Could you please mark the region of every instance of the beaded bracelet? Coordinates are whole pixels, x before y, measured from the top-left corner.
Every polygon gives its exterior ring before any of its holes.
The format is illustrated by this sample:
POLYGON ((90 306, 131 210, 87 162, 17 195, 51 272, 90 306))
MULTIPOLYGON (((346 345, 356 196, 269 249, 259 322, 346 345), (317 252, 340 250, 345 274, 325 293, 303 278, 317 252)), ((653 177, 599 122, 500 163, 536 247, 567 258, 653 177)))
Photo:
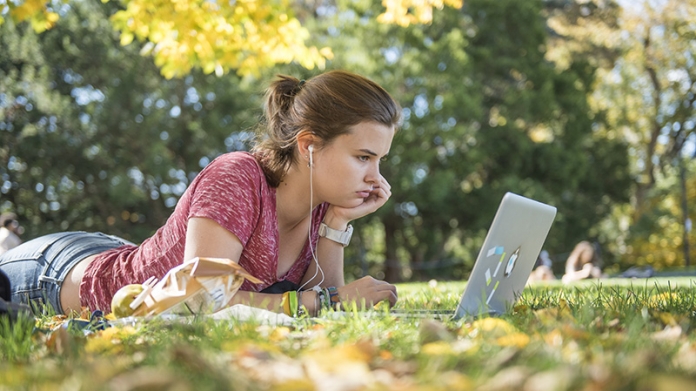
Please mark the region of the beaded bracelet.
POLYGON ((324 293, 325 293, 323 297, 324 299, 323 308, 327 309, 330 308, 331 308, 331 302, 330 293, 328 289, 329 288, 324 288, 324 293))
POLYGON ((301 291, 297 291, 297 295, 298 307, 296 315, 296 317, 302 317, 307 314, 307 312, 306 308, 302 303, 302 299, 303 291, 299 290, 301 291))
POLYGON ((315 304, 316 312, 317 316, 321 311, 321 310, 328 307, 327 305, 328 293, 325 289, 322 288, 317 285, 311 289, 316 292, 315 304))
POLYGON ((329 298, 330 306, 334 308, 335 309, 339 309, 340 304, 341 300, 337 290, 337 288, 332 286, 327 288, 329 294, 329 298))

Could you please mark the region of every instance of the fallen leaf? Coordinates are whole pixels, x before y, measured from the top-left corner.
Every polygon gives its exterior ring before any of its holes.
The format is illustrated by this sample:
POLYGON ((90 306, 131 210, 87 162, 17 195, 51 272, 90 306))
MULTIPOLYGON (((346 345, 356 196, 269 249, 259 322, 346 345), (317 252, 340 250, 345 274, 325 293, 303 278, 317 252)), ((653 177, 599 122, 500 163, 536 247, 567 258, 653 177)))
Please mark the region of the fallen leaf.
POLYGON ((530 307, 524 304, 519 304, 518 302, 513 308, 513 313, 515 314, 519 314, 521 315, 526 314, 530 312, 530 307))
POLYGON ((415 374, 418 368, 417 362, 409 361, 393 360, 385 362, 376 364, 376 368, 385 370, 392 374, 396 378, 401 378, 415 374))
POLYGON ((300 357, 307 375, 312 381, 316 389, 324 391, 344 391, 353 390, 365 387, 372 383, 373 379, 370 369, 367 362, 370 358, 364 351, 354 345, 346 345, 331 348, 308 352, 300 357))
POLYGON ((565 367, 564 368, 556 369, 537 373, 529 377, 524 384, 523 390, 528 391, 563 391, 568 390, 571 386, 576 372, 569 368, 565 367))
POLYGON ((421 353, 426 355, 433 356, 440 356, 453 355, 457 353, 452 349, 452 345, 448 342, 442 341, 437 341, 435 342, 427 343, 421 347, 421 353))
POLYGON ((384 360, 386 360, 384 361, 393 359, 393 355, 390 351, 386 350, 381 350, 379 354, 380 359, 384 360))
POLYGON ((287 380, 277 384, 273 387, 273 391, 311 391, 315 390, 314 383, 309 379, 293 379, 291 380, 287 380))
POLYGON ((593 363, 587 366, 587 373, 590 379, 595 384, 599 385, 607 382, 610 377, 611 372, 606 363, 593 363))
POLYGON ((496 338, 496 344, 500 346, 509 347, 515 347, 521 349, 525 347, 530 341, 530 337, 526 334, 519 332, 515 332, 517 333, 513 333, 503 336, 496 338))
POLYGON ((95 334, 91 335, 88 339, 84 350, 89 353, 117 353, 121 351, 122 347, 122 339, 130 336, 136 333, 136 330, 130 326, 123 327, 112 327, 97 331, 95 334))
POLYGON ((663 325, 668 326, 676 326, 678 323, 674 315, 668 312, 656 312, 655 315, 661 322, 663 325))
POLYGON ((663 341, 676 340, 680 338, 682 334, 682 329, 679 325, 671 326, 667 325, 663 330, 653 333, 651 336, 652 339, 658 341, 663 341))
POLYGON ((558 347, 562 346, 563 342, 563 337, 559 329, 555 329, 543 336, 543 338, 547 345, 548 345, 552 347, 558 347))
POLYGON ((530 375, 530 371, 528 368, 519 366, 506 368, 500 371, 483 384, 475 389, 479 391, 503 391, 519 389, 520 385, 522 385, 530 375))
POLYGON ((496 372, 500 368, 507 366, 513 359, 519 355, 520 350, 515 348, 507 347, 502 349, 487 360, 487 364, 486 367, 492 372, 496 372))
POLYGON ((285 385, 290 382, 294 385, 288 389, 301 384, 312 384, 307 375, 301 362, 287 357, 278 357, 267 360, 261 360, 251 357, 241 357, 235 363, 241 368, 253 379, 263 384, 278 385, 285 385))
POLYGON ((463 334, 473 338, 477 337, 496 338, 519 332, 511 323, 499 318, 485 318, 474 321, 467 329, 463 327, 460 333, 465 332, 463 334))
POLYGON ((534 313, 536 317, 540 322, 546 326, 553 326, 557 324, 561 320, 569 322, 574 322, 575 320, 566 304, 565 306, 558 308, 546 308, 535 311, 534 313))
POLYGON ((305 360, 315 361, 323 370, 329 371, 336 370, 340 371, 340 366, 346 362, 353 362, 366 363, 370 361, 372 357, 366 347, 355 344, 344 344, 332 348, 316 350, 305 353, 301 358, 305 360))
POLYGON ((458 372, 453 371, 449 371, 437 376, 437 380, 436 385, 441 385, 446 390, 459 390, 464 391, 473 389, 473 384, 472 380, 468 377, 458 372))
POLYGON ((643 382, 639 382, 636 388, 640 390, 661 391, 690 390, 696 390, 696 382, 691 379, 689 379, 676 375, 670 375, 654 374, 649 377, 644 378, 643 382))
POLYGON ((561 331, 563 335, 567 339, 580 340, 585 341, 590 340, 592 336, 589 332, 577 328, 572 325, 568 324, 563 324, 561 327, 561 331))
POLYGON ((610 328, 615 328, 619 326, 620 324, 620 320, 617 318, 615 318, 613 319, 607 323, 607 326, 610 328))
POLYGON ((442 340, 445 341, 453 341, 455 337, 447 328, 443 323, 435 320, 426 319, 422 321, 420 326, 419 335, 421 344, 425 344, 442 340))
POLYGON ((115 391, 158 390, 187 391, 192 389, 189 383, 172 371, 160 368, 143 367, 119 375, 110 380, 106 388, 115 391))
POLYGON ((268 337, 270 341, 275 342, 281 341, 286 339, 290 334, 291 332, 290 328, 286 327, 275 327, 268 337))
POLYGON ((58 327, 51 331, 46 340, 46 346, 50 352, 55 354, 62 355, 67 353, 71 351, 74 344, 74 337, 70 335, 65 327, 58 327))
POLYGON ((691 342, 684 342, 678 351, 673 358, 673 362, 676 367, 694 374, 696 371, 696 344, 691 342))
POLYGON ((573 340, 569 340, 561 350, 562 355, 564 362, 578 365, 582 363, 585 359, 585 350, 581 349, 577 342, 573 340))

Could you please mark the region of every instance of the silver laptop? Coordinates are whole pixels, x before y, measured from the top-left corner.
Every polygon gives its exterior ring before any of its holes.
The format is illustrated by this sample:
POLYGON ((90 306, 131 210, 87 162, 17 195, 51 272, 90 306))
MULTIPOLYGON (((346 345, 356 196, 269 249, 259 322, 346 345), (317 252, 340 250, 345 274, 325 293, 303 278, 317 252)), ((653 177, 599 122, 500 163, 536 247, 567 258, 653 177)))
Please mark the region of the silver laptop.
POLYGON ((509 192, 503 197, 480 251, 462 297, 456 310, 413 310, 395 309, 390 312, 397 317, 416 318, 428 317, 461 319, 462 318, 475 318, 483 315, 496 316, 507 312, 516 302, 525 286, 530 274, 544 243, 556 214, 556 208, 509 192))
POLYGON ((509 192, 503 197, 480 251, 455 314, 453 318, 458 319, 467 316, 479 316, 483 314, 498 315, 505 313, 515 304, 525 286, 530 274, 544 243, 556 214, 556 208, 509 192))

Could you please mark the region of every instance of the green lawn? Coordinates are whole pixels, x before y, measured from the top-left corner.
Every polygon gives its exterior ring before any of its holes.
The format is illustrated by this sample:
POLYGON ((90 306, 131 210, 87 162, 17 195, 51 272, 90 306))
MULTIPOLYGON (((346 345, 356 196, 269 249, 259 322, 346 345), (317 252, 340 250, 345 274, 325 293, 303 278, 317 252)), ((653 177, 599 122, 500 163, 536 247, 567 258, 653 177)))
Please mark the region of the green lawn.
MULTIPOLYGON (((42 318, 35 329, 32 324, 0 327, 0 389, 133 390, 441 390, 659 390, 672 391, 696 389, 696 339, 693 332, 696 306, 692 279, 675 277, 667 279, 586 281, 569 287, 556 282, 527 288, 513 312, 503 317, 464 322, 394 318, 383 312, 370 317, 350 315, 339 319, 324 318, 300 321, 295 327, 281 327, 201 318, 188 323, 156 321, 144 322, 89 333, 57 327, 61 319, 42 318)), ((399 285, 400 308, 454 309, 463 290, 463 283, 443 282, 399 285)))

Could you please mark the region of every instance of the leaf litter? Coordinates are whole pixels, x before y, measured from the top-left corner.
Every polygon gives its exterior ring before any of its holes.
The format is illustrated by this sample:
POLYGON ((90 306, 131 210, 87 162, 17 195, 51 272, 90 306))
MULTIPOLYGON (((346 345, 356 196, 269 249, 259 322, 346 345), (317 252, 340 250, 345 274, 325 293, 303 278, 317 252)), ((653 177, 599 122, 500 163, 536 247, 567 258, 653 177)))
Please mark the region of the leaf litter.
MULTIPOLYGON (((365 390, 578 390, 630 389, 651 390, 696 389, 696 339, 691 331, 695 320, 691 289, 654 290, 658 288, 590 286, 570 290, 549 286, 526 291, 512 313, 501 317, 462 321, 443 319, 395 319, 384 311, 368 318, 357 314, 344 317, 302 321, 291 327, 262 325, 251 322, 217 321, 201 318, 189 324, 146 322, 94 330, 65 327, 70 320, 89 320, 89 311, 37 319, 29 341, 13 341, 6 327, 0 340, 0 389, 46 388, 128 390, 155 389, 182 390, 228 389, 251 390, 319 390, 340 391, 365 390)), ((406 308, 419 308, 432 295, 433 283, 411 286, 412 295, 406 308)), ((436 305, 444 308, 456 306, 456 296, 437 284, 438 293, 449 299, 436 305)))

